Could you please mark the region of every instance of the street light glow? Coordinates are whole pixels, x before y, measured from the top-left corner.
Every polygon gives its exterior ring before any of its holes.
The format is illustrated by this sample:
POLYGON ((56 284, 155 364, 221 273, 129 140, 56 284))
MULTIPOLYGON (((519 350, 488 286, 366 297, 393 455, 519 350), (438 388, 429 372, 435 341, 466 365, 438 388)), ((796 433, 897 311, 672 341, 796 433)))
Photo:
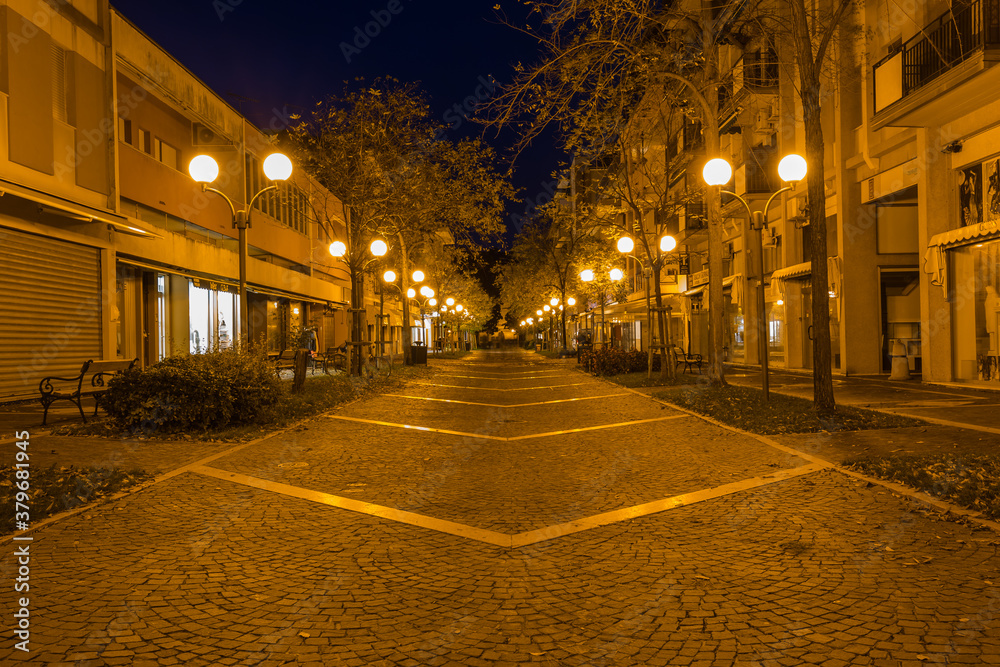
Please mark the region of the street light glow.
POLYGON ((268 179, 274 181, 285 181, 290 177, 293 169, 293 165, 288 157, 281 153, 273 153, 265 158, 263 162, 263 171, 268 179))
POLYGON ((778 166, 779 177, 786 182, 794 182, 801 181, 805 176, 807 172, 807 164, 804 158, 796 154, 789 154, 782 158, 778 166))
POLYGON ((454 298, 448 297, 445 302, 447 306, 452 306, 456 303, 455 302, 454 298))
POLYGON ((382 257, 387 253, 388 247, 385 241, 379 239, 375 239, 370 246, 370 250, 371 254, 377 257, 382 257))
POLYGON ((415 270, 412 274, 412 278, 413 282, 418 283, 423 282, 425 278, 425 274, 420 270, 415 270))
POLYGON ((567 300, 567 304, 570 306, 574 306, 576 303, 576 299, 573 297, 569 297, 567 300))
POLYGON ((416 292, 413 288, 409 288, 407 291, 407 296, 412 299, 416 296, 416 292))
POLYGON ((386 270, 383 275, 383 281, 391 283, 396 280, 396 274, 391 270, 386 270))
POLYGON ((217 163, 211 156, 205 155, 198 155, 189 162, 189 173, 193 180, 200 183, 211 183, 218 177, 219 171, 219 167, 217 163))
POLYGON ((727 184, 732 177, 732 169, 729 163, 725 159, 719 158, 715 158, 708 161, 703 168, 703 178, 706 183, 711 186, 721 186, 727 184))
POLYGON ((430 287, 426 285, 420 287, 420 294, 425 297, 434 297, 434 290, 430 287))
POLYGON ((329 249, 330 254, 334 257, 340 258, 346 256, 347 248, 343 242, 335 241, 330 244, 329 249))
POLYGON ((559 302, 559 298, 557 297, 552 297, 549 302, 552 307, 556 306, 559 302))
POLYGON ((659 246, 661 251, 666 253, 671 251, 675 249, 677 245, 676 239, 670 235, 666 235, 660 238, 659 246))
POLYGON ((462 312, 463 308, 462 304, 457 304, 455 307, 456 312, 462 312))
POLYGON ((544 304, 543 306, 543 310, 546 312, 550 311, 551 309, 549 305, 548 304, 544 304))
POLYGON ((438 302, 436 298, 431 298, 428 303, 431 307, 437 306, 438 302))
POLYGON ((617 248, 620 253, 626 254, 632 252, 634 248, 634 242, 629 236, 624 236, 617 241, 617 248))
POLYGON ((623 279, 623 273, 621 269, 617 268, 612 268, 609 273, 610 279, 613 281, 617 281, 623 279))
POLYGON ((536 310, 536 315, 540 317, 543 315, 543 311, 541 309, 537 309, 539 310, 536 310))
POLYGON ((585 269, 580 273, 580 277, 583 282, 589 282, 594 280, 594 275, 593 271, 589 269, 585 269))

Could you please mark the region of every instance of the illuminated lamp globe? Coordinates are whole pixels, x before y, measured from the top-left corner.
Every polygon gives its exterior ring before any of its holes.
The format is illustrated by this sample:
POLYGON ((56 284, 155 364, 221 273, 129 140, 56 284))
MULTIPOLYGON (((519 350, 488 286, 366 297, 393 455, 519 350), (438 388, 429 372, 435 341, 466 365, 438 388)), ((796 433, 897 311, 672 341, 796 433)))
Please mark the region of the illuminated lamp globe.
POLYGON ((384 240, 379 239, 375 239, 370 246, 370 250, 371 254, 377 257, 382 257, 387 253, 388 247, 384 240))
POLYGON ((612 281, 617 281, 623 279, 623 273, 621 269, 615 268, 609 271, 609 275, 612 281))
POLYGON ((719 158, 715 158, 708 161, 703 168, 703 178, 706 183, 711 186, 719 186, 727 184, 732 177, 732 169, 729 163, 725 159, 719 158))
POLYGON ((428 303, 431 307, 437 306, 438 302, 436 298, 431 298, 428 303))
POLYGON ((413 282, 418 283, 423 282, 425 278, 425 274, 419 270, 415 270, 412 274, 412 278, 413 282))
POLYGON ((455 307, 456 312, 462 312, 463 308, 462 304, 457 304, 455 307))
POLYGON ((288 157, 281 153, 273 153, 265 158, 263 162, 263 171, 268 179, 274 181, 285 181, 290 177, 293 169, 292 163, 288 157))
POLYGON ((570 306, 574 306, 576 303, 576 299, 573 297, 569 297, 567 300, 567 304, 570 306))
POLYGON ((593 271, 589 269, 584 269, 580 274, 580 279, 585 282, 589 282, 594 280, 594 275, 593 271))
POLYGON ((666 235, 660 238, 659 247, 662 252, 669 252, 675 249, 677 245, 676 239, 670 235, 666 235))
POLYGON ((552 307, 556 306, 559 302, 559 298, 557 297, 552 297, 549 302, 552 307))
POLYGON ((450 298, 447 298, 445 302, 447 306, 452 306, 455 304, 455 300, 453 298, 449 297, 450 298))
POLYGON ((789 154, 782 158, 778 166, 778 172, 781 179, 786 182, 794 182, 801 181, 805 176, 807 172, 807 164, 805 160, 802 156, 795 154, 789 154))
POLYGON ((188 171, 193 180, 200 183, 211 183, 218 177, 219 171, 219 167, 216 161, 211 157, 207 155, 198 155, 190 161, 188 171))
POLYGON ((383 275, 383 280, 386 282, 393 283, 396 279, 396 274, 391 270, 386 270, 383 275))
POLYGON ((421 295, 428 298, 434 296, 434 290, 428 286, 424 284, 419 291, 421 295))
POLYGON ((416 292, 413 288, 409 288, 407 291, 407 295, 409 298, 413 298, 416 296, 416 292))
POLYGON ((543 311, 541 309, 537 309, 539 310, 536 310, 536 315, 540 317, 543 315, 543 311))
POLYGON ((346 255, 347 249, 346 245, 342 242, 338 241, 335 241, 330 244, 329 249, 330 254, 334 257, 343 257, 346 255))
POLYGON ((618 251, 624 254, 630 253, 634 248, 634 242, 629 236, 624 236, 617 241, 617 247, 618 251))
POLYGON ((543 310, 546 312, 550 311, 551 309, 549 305, 548 304, 544 304, 546 305, 543 305, 543 310))

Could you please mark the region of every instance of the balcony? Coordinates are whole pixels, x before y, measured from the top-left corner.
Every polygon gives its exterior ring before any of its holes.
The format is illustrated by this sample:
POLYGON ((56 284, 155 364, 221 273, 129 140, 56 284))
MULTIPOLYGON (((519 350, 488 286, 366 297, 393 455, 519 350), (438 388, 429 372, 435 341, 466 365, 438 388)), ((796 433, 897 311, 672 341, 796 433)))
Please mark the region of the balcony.
POLYGON ((934 125, 969 112, 994 99, 996 72, 989 72, 988 81, 976 76, 992 69, 1000 54, 1000 0, 972 0, 960 4, 956 3, 953 10, 947 11, 905 43, 873 66, 875 128, 893 125, 934 125))

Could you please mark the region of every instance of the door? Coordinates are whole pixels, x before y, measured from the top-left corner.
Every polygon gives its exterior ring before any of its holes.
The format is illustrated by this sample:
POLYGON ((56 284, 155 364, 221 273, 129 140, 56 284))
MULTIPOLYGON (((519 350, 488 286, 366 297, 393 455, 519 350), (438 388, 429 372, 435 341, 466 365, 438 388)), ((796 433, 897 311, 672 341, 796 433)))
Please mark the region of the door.
POLYGON ((814 328, 812 324, 812 287, 811 282, 803 282, 801 290, 801 315, 800 319, 802 326, 801 338, 802 342, 802 369, 813 369, 813 352, 814 328))

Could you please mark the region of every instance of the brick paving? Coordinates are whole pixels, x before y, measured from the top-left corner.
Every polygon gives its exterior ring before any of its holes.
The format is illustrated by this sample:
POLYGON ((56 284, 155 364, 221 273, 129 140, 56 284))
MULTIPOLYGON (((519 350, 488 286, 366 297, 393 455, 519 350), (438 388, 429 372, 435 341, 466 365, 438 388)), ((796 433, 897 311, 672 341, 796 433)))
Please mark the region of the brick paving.
MULTIPOLYGON (((45 527, 34 534, 31 565, 32 654, 15 651, 9 638, 0 647, 0 663, 96 665, 797 665, 877 665, 1000 664, 1000 536, 930 516, 913 502, 829 468, 681 507, 511 549, 189 472, 45 527)), ((479 434, 458 436, 321 417, 209 463, 214 467, 507 533, 801 467, 805 460, 692 417, 520 440, 491 439, 666 416, 674 412, 637 395, 543 406, 485 408, 385 397, 349 406, 336 414, 479 434)), ((612 394, 607 385, 581 375, 510 383, 502 375, 570 368, 528 355, 480 353, 467 361, 440 363, 434 382, 467 382, 447 375, 501 375, 461 390, 411 386, 397 393, 501 404, 612 394), (568 381, 581 386, 504 392, 495 388, 551 385, 568 381)), ((5 555, 0 574, 11 582, 15 561, 5 555)), ((0 605, 12 607, 12 586, 2 586, 0 605)))

